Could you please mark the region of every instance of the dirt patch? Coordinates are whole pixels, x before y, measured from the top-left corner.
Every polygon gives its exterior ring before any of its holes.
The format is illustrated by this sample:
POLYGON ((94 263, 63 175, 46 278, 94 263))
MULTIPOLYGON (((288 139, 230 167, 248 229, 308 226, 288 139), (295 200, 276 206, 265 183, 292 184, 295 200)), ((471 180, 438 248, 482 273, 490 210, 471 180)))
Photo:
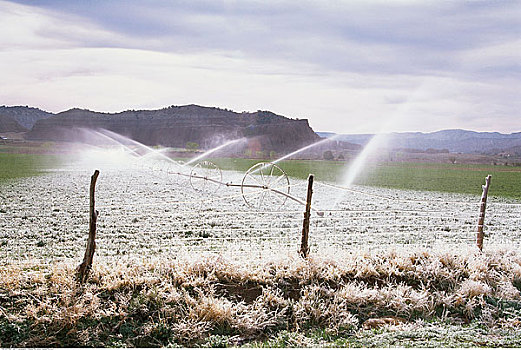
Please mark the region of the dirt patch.
POLYGON ((362 328, 366 330, 371 329, 376 329, 381 328, 385 326, 395 326, 400 325, 406 323, 406 320, 402 318, 393 316, 389 316, 387 317, 375 318, 371 318, 367 320, 362 324, 362 328))
POLYGON ((263 287, 260 285, 251 285, 229 284, 216 284, 216 294, 226 297, 229 299, 233 299, 238 301, 242 301, 249 304, 254 302, 262 293, 263 287))

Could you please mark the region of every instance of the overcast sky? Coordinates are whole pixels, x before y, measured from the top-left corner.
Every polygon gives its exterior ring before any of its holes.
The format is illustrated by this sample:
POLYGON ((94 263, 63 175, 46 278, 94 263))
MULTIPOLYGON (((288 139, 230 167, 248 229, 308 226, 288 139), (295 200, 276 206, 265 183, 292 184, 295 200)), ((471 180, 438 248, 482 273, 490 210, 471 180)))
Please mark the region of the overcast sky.
POLYGON ((293 118, 307 118, 315 131, 354 133, 393 131, 432 131, 451 128, 462 128, 480 131, 521 132, 521 1, 222 1, 55 0, 23 1, 0 1, 0 105, 30 105, 56 113, 74 107, 111 112, 129 109, 153 109, 173 105, 196 104, 221 107, 241 111, 269 110, 293 118))

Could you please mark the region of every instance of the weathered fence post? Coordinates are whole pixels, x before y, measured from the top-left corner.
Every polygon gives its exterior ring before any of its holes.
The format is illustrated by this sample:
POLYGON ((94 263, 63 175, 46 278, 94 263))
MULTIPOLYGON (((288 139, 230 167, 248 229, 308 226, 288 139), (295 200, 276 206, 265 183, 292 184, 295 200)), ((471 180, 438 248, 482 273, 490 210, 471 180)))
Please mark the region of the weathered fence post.
POLYGON ((486 206, 487 197, 491 179, 491 175, 486 176, 486 183, 482 187, 483 191, 481 199, 480 212, 478 223, 477 232, 477 246, 481 252, 483 248, 484 232, 484 225, 486 206))
POLYGON ((95 209, 95 187, 97 179, 99 174, 99 170, 95 170, 94 174, 91 176, 90 189, 90 206, 89 229, 89 234, 87 242, 87 245, 83 261, 78 268, 78 274, 77 276, 80 283, 82 283, 85 281, 92 266, 93 258, 96 246, 95 242, 96 232, 96 225, 98 213, 95 209))
POLYGON ((311 174, 308 177, 308 186, 307 190, 306 209, 305 207, 303 226, 302 232, 301 245, 299 252, 302 258, 307 258, 309 253, 309 247, 308 243, 309 233, 310 218, 311 210, 311 204, 313 189, 312 191, 314 176, 315 175, 311 174))

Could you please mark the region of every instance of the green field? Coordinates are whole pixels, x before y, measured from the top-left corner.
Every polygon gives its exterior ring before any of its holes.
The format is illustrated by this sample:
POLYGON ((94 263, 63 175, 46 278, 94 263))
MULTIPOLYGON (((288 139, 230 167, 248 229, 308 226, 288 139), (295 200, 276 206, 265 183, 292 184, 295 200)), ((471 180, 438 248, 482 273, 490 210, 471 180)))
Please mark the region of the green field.
POLYGON ((16 178, 34 176, 42 172, 45 167, 56 162, 56 157, 48 155, 29 154, 9 153, 0 153, 0 182, 16 178))
MULTIPOLYGON (((521 199, 521 168, 509 166, 474 164, 406 163, 385 163, 387 164, 372 165, 360 175, 355 184, 392 188, 428 191, 437 191, 481 195, 481 187, 487 175, 492 175, 491 185, 489 195, 517 199, 521 199)), ((341 183, 343 174, 350 164, 343 162, 325 161, 289 160, 278 163, 290 176, 304 179, 312 172, 315 176, 315 180, 341 183)), ((209 159, 223 169, 244 171, 261 160, 249 159, 216 158, 218 159, 209 159)))
MULTIPOLYGON (((488 174, 492 175, 492 180, 489 195, 515 199, 521 199, 521 168, 509 166, 473 164, 403 163, 387 163, 370 166, 360 175, 355 184, 402 189, 449 192, 479 195, 485 178, 488 174)), ((0 153, 0 181, 36 175, 50 164, 56 163, 56 156, 36 154, 0 153)), ((315 180, 341 183, 343 175, 349 164, 335 161, 289 160, 278 163, 289 176, 304 179, 312 172, 315 176, 315 180)), ((223 170, 235 170, 243 172, 262 160, 254 159, 228 158, 209 158, 223 170)))

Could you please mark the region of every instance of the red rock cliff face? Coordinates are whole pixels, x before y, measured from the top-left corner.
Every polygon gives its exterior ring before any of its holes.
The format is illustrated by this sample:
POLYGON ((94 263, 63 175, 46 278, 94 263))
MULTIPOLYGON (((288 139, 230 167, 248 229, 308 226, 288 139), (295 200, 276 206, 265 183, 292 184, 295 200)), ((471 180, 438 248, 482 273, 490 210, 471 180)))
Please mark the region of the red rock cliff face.
POLYGON ((309 126, 307 120, 294 120, 268 112, 260 111, 252 113, 238 113, 222 109, 188 105, 190 106, 171 107, 159 110, 127 111, 113 114, 93 112, 86 110, 74 109, 60 113, 50 118, 38 121, 26 137, 30 139, 40 139, 62 141, 77 141, 78 134, 73 131, 73 128, 106 129, 131 138, 147 145, 159 145, 175 147, 184 147, 187 142, 196 142, 203 148, 209 148, 228 140, 244 137, 257 139, 260 143, 262 150, 269 151, 283 152, 293 150, 318 140, 319 138, 309 126))

